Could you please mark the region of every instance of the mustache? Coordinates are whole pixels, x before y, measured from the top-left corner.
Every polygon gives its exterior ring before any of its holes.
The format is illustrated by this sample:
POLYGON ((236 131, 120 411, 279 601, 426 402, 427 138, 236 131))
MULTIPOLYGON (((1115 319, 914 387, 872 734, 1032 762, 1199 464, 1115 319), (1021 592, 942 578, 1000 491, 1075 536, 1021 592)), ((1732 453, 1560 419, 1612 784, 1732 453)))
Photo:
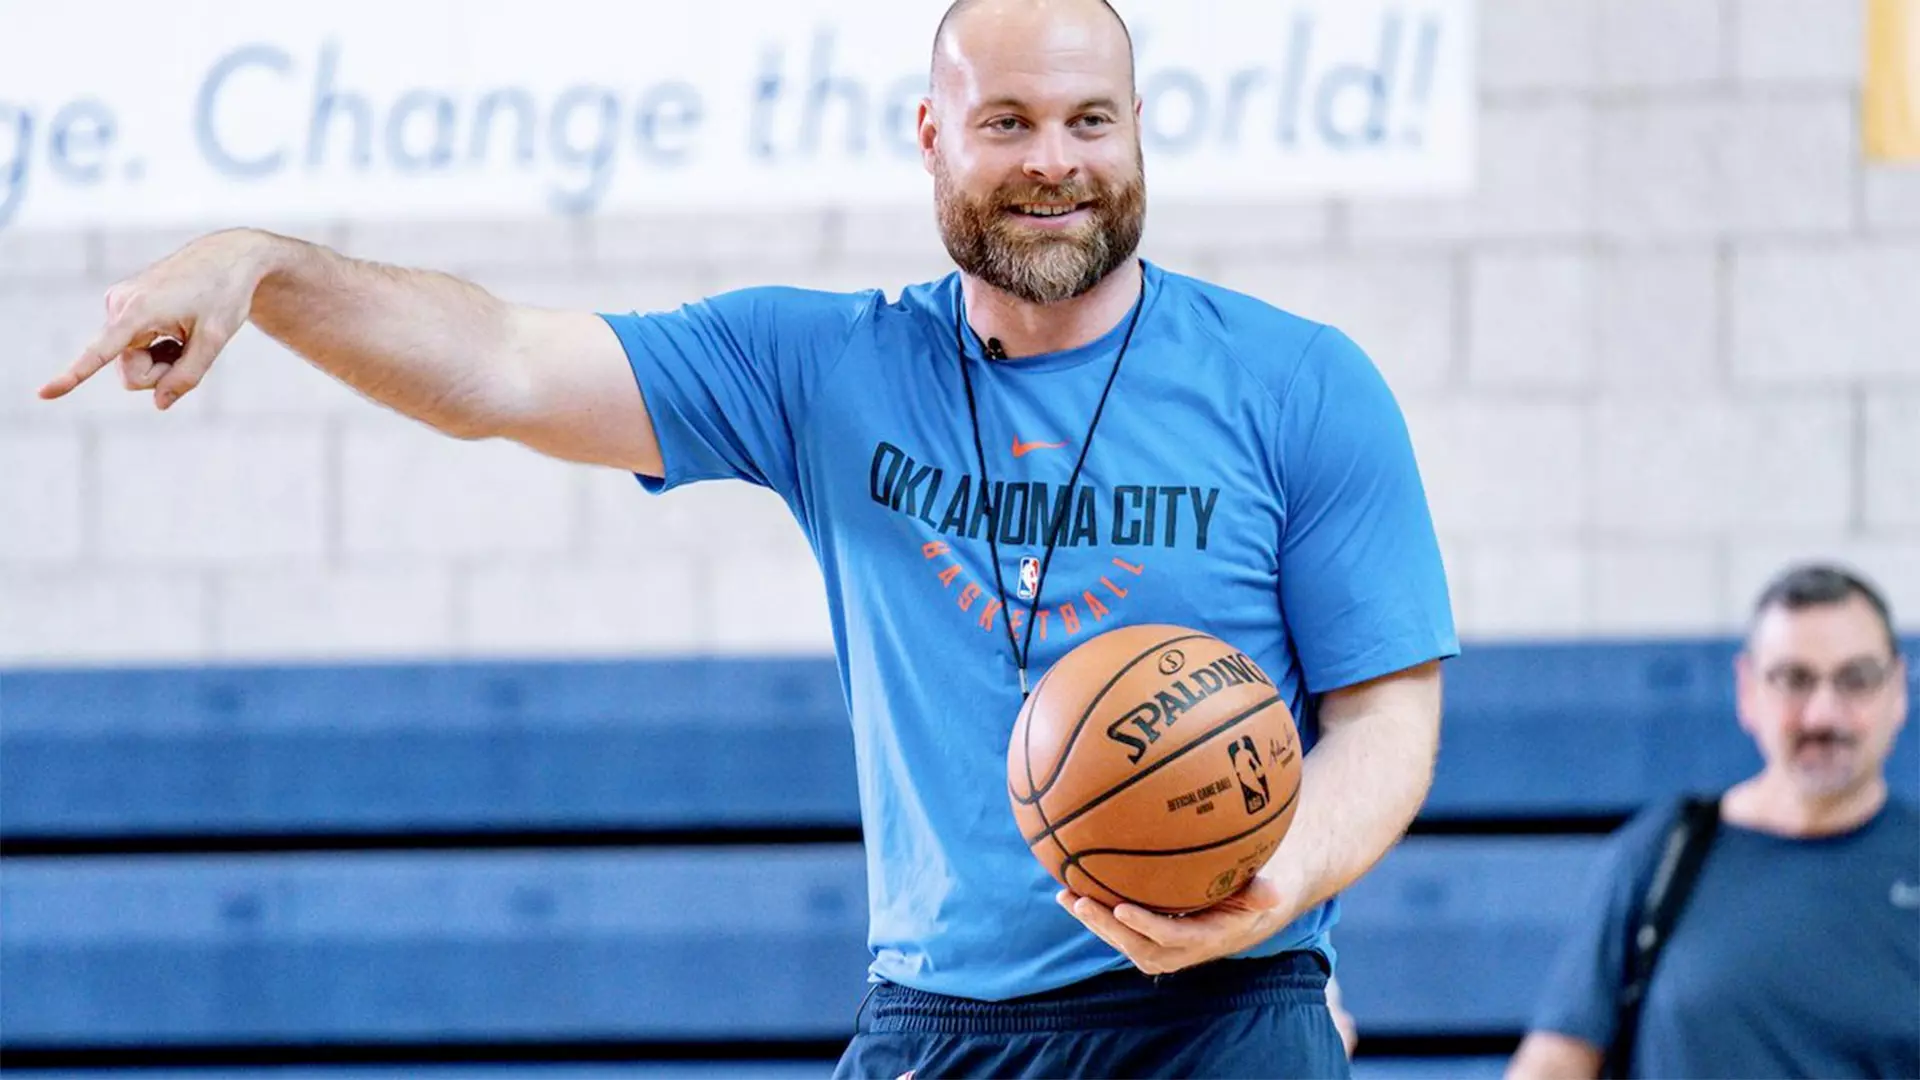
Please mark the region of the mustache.
POLYGON ((1832 731, 1806 733, 1798 736, 1794 744, 1796 750, 1807 747, 1821 747, 1850 748, 1858 743, 1857 737, 1845 733, 1832 731))
POLYGON ((1087 186, 1075 185, 1059 187, 1037 187, 1015 192, 1002 191, 996 199, 1001 208, 1033 203, 1098 203, 1102 201, 1099 192, 1087 186))

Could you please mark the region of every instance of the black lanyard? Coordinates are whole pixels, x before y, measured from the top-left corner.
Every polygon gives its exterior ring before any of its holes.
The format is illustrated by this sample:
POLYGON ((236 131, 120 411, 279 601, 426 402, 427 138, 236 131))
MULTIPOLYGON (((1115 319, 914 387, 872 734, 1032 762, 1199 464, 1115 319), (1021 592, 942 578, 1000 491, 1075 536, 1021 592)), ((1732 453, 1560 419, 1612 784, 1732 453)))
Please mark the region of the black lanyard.
POLYGON ((963 287, 956 287, 955 344, 963 379, 981 482, 981 499, 990 505, 988 538, 1002 619, 1018 674, 1023 701, 1030 693, 1027 673, 1032 636, 1046 575, 1059 537, 1073 512, 1077 484, 1102 414, 1129 347, 1144 306, 1146 285, 1143 273, 1140 289, 1123 340, 1095 409, 1066 488, 1066 496, 1050 526, 1027 614, 1024 641, 1015 639, 996 536, 1002 526, 1001 507, 992 505, 992 492, 964 342, 965 324, 963 287))

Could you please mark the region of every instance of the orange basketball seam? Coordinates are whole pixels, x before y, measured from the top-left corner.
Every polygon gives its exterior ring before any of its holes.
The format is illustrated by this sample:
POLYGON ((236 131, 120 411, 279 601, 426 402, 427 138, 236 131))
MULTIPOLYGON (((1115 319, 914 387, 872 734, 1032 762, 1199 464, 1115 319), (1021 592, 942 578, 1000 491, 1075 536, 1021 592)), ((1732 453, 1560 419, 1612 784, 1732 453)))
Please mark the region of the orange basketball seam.
MULTIPOLYGON (((1022 711, 1024 715, 1024 722, 1020 732, 1023 743, 1022 763, 1029 785, 1028 792, 1034 792, 1036 783, 1033 773, 1031 751, 1032 706, 1037 703, 1055 668, 1049 668, 1036 684, 1028 704, 1022 711)), ((1010 783, 1009 792, 1015 801, 1022 804, 1029 803, 1026 798, 1013 791, 1010 783)))
MULTIPOLYGON (((1049 668, 1036 684, 1028 705, 1023 710, 1021 737, 1023 742, 1022 759, 1030 792, 1035 788, 1031 753, 1032 707, 1039 702, 1041 693, 1056 668, 1049 668)), ((1035 794, 1031 804, 1013 791, 1009 782, 1009 792, 1016 802, 1025 805, 1032 805, 1041 819, 1044 835, 1052 837, 1054 844, 1059 850, 1064 861, 1072 857, 1052 829, 1048 825, 1044 809, 1038 805, 1039 794, 1035 794)), ((1107 888, 1103 882, 1093 879, 1103 889, 1107 888)), ((1065 761, 1066 753, 1061 754, 1061 764, 1065 761)), ((1066 876, 1063 861, 1062 880, 1066 876)), ((1066 747, 1071 748, 1071 740, 1066 747)))
POLYGON ((1041 814, 1045 830, 1028 839, 1029 845, 1058 830, 1088 811, 1126 790, 1133 785, 1189 752, 1205 746, 1210 739, 1282 701, 1277 691, 1273 696, 1253 705, 1197 736, 1186 744, 1123 782, 1098 795, 1054 822, 1047 822, 1045 814, 1041 814))
POLYGON ((1154 910, 1171 910, 1137 900, 1108 885, 1086 867, 1083 860, 1093 855, 1119 855, 1149 857, 1159 857, 1196 854, 1215 849, 1244 839, 1258 832, 1287 811, 1296 802, 1300 787, 1298 780, 1287 800, 1268 817, 1242 833, 1207 844, 1184 849, 1144 850, 1118 849, 1096 849, 1070 856, 1062 866, 1060 872, 1063 879, 1075 870, 1111 894, 1129 902, 1154 910))
POLYGON ((1112 895, 1120 898, 1128 902, 1134 902, 1087 869, 1078 863, 1077 857, 1070 857, 1061 867, 1061 876, 1065 878, 1069 877, 1069 870, 1076 870, 1100 888, 1112 895))
MULTIPOLYGON (((1089 857, 1096 855, 1167 856, 1194 854, 1214 849, 1246 838, 1258 832, 1291 808, 1297 800, 1300 785, 1297 781, 1287 799, 1270 814, 1243 832, 1198 846, 1174 849, 1133 849, 1111 848, 1090 849, 1070 856, 1068 865, 1077 864, 1089 857)), ((1078 867, 1085 874, 1085 867, 1078 867)))
POLYGON ((1087 705, 1081 717, 1062 741, 1063 749, 1044 786, 1038 785, 1032 774, 1031 739, 1031 722, 1025 732, 1026 745, 1023 747, 1031 792, 1031 798, 1015 797, 1024 804, 1035 805, 1045 823, 1046 814, 1039 807, 1039 801, 1058 779, 1067 759, 1083 728, 1107 693, 1137 665, 1148 656, 1160 650, 1183 641, 1213 637, 1203 633, 1189 633, 1165 640, 1143 651, 1122 665, 1087 705))
MULTIPOLYGON (((1041 820, 1043 835, 1051 839, 1063 859, 1061 877, 1066 878, 1066 868, 1072 864, 1072 853, 1067 850, 1056 829, 1049 821, 1041 801, 1045 793, 1059 777, 1081 730, 1101 700, 1133 667, 1153 653, 1177 642, 1209 636, 1201 633, 1190 633, 1171 638, 1133 657, 1116 672, 1094 697, 1063 743, 1061 752, 1045 788, 1038 787, 1033 776, 1031 746, 1032 717, 1030 712, 1023 733, 1023 758, 1032 795, 1030 803, 1014 796, 1025 805, 1030 805, 1041 820)), ((1057 665, 1048 669, 1037 686, 1033 701, 1039 702, 1038 691, 1057 669, 1057 665)), ((1115 895, 1120 895, 1091 874, 1086 875, 1098 886, 1115 895)))

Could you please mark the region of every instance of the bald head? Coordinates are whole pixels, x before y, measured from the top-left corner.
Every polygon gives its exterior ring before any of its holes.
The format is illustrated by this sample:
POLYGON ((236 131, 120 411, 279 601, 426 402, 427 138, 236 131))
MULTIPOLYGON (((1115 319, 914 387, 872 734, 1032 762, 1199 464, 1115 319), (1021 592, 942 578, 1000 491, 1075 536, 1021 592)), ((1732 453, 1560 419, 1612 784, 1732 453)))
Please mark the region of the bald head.
POLYGON ((920 104, 917 131, 924 165, 935 180, 935 201, 943 238, 956 263, 969 277, 1024 303, 1044 306, 1084 296, 1133 256, 1143 231, 1145 185, 1130 35, 1108 0, 958 0, 949 10, 936 35, 929 96, 920 104))
POLYGON ((1127 83, 1133 85, 1133 45, 1129 29, 1108 0, 954 0, 943 16, 934 39, 929 81, 937 88, 945 69, 984 48, 993 48, 995 37, 1008 36, 1016 39, 1037 29, 1080 31, 1093 36, 1118 32, 1117 49, 1125 58, 1127 83), (986 35, 973 32, 983 27, 990 32, 986 35))

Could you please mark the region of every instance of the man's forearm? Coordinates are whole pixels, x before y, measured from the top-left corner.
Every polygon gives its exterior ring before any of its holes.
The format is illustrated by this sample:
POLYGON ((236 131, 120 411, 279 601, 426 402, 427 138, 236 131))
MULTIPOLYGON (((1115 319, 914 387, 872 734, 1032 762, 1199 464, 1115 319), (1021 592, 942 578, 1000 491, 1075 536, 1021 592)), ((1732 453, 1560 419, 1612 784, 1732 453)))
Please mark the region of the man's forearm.
POLYGON ((399 268, 353 259, 314 244, 249 230, 241 249, 258 281, 252 300, 249 320, 306 360, 376 401, 452 435, 473 438, 500 433, 502 404, 516 375, 511 307, 476 285, 442 273, 399 268))
POLYGON ((1354 884, 1398 841, 1417 814, 1430 788, 1438 743, 1439 677, 1436 668, 1429 677, 1408 674, 1394 677, 1372 692, 1364 706, 1331 718, 1323 715, 1322 736, 1304 760, 1299 805, 1285 841, 1262 875, 1271 878, 1298 911, 1318 903, 1354 884))

